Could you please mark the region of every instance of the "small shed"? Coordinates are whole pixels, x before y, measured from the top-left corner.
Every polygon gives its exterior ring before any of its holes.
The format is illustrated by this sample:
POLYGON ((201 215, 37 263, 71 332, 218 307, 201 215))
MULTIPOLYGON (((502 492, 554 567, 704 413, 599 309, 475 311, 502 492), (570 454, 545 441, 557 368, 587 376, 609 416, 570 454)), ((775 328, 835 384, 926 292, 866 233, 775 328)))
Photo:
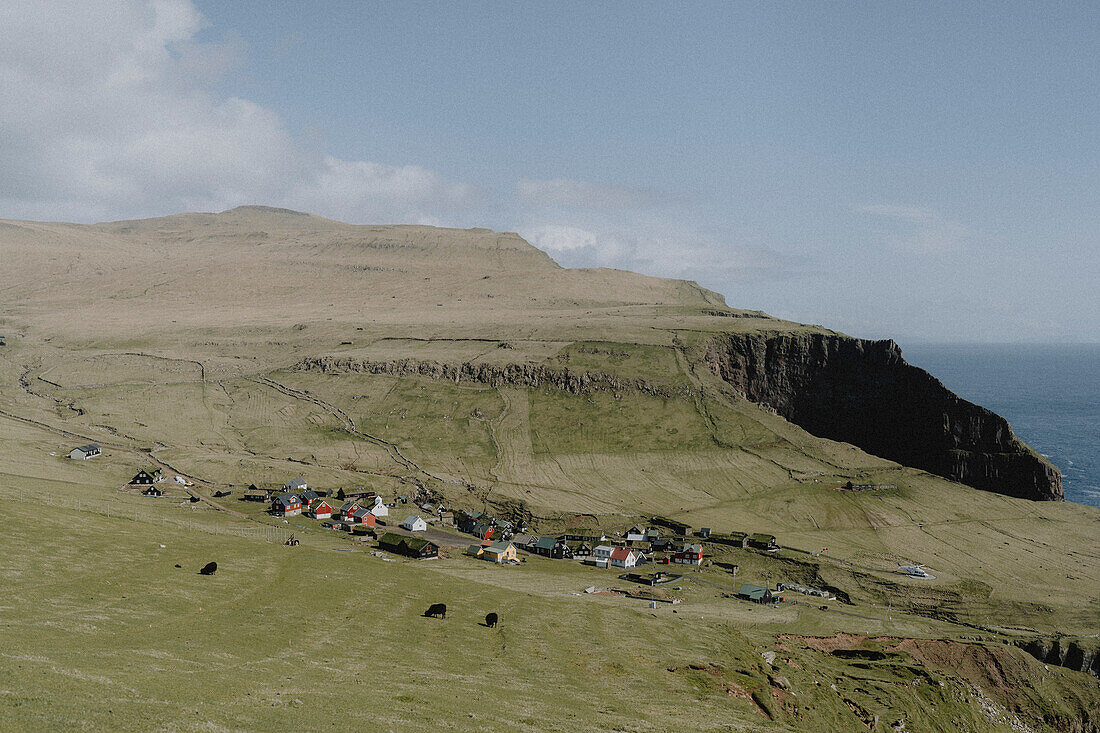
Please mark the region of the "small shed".
POLYGON ((93 457, 101 455, 102 451, 101 447, 95 444, 89 444, 72 449, 69 454, 70 459, 86 460, 93 457))

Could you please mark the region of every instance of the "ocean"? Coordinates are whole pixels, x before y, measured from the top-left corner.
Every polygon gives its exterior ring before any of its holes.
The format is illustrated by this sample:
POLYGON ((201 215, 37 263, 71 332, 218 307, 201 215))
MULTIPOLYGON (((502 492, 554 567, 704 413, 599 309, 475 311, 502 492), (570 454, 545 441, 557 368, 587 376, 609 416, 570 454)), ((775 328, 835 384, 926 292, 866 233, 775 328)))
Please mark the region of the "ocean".
POLYGON ((1100 345, 917 345, 903 346, 903 354, 907 361, 930 372, 948 388, 965 399, 988 408, 1006 418, 1017 435, 1062 469, 1066 501, 1100 506, 1100 345))

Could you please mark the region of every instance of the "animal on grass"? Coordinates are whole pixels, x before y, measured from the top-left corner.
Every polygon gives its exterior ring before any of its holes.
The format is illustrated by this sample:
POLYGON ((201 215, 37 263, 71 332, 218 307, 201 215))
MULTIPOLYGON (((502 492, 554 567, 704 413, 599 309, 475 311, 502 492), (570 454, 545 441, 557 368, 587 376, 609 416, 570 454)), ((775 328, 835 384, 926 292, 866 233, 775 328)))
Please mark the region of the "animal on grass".
POLYGON ((423 615, 426 617, 438 617, 445 620, 446 612, 446 605, 442 603, 432 603, 423 615))
POLYGON ((203 575, 213 575, 217 570, 217 563, 212 561, 208 563, 201 569, 200 569, 199 573, 203 575))
POLYGON ((486 627, 491 628, 495 628, 498 622, 499 618, 497 613, 493 612, 487 614, 485 618, 485 623, 486 627))

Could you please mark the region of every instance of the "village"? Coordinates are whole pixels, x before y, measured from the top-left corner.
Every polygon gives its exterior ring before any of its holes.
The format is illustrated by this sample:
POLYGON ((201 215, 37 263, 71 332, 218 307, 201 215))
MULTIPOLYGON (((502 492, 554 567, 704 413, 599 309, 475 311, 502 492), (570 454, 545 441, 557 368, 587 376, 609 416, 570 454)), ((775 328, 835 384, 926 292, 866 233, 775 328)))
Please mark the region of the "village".
MULTIPOLYGON (((312 487, 299 476, 278 487, 262 488, 252 483, 236 500, 264 506, 262 513, 287 522, 295 516, 316 520, 316 528, 347 534, 356 544, 372 543, 378 554, 385 553, 420 561, 455 556, 502 566, 522 566, 529 556, 572 562, 598 570, 620 570, 618 578, 651 588, 648 596, 638 591, 603 591, 593 584, 586 592, 612 592, 649 600, 652 608, 658 600, 654 588, 682 579, 686 573, 709 564, 710 550, 735 548, 766 556, 777 554, 781 549, 774 534, 733 531, 722 533, 705 527, 697 528, 661 515, 616 531, 576 528, 560 534, 534 534, 524 522, 495 517, 485 512, 446 508, 441 502, 414 504, 408 495, 394 494, 388 503, 377 491, 365 488, 325 490, 312 487), (683 572, 657 569, 673 566, 683 572)), ((203 501, 189 480, 178 474, 169 482, 163 468, 151 465, 138 469, 125 488, 150 498, 169 497, 172 486, 185 490, 188 503, 203 501)), ((777 583, 775 589, 758 583, 734 582, 729 597, 761 604, 785 602, 784 591, 831 598, 828 591, 795 583, 777 583)), ((90 444, 71 449, 68 458, 85 461, 103 453, 99 445, 90 444)), ((232 490, 214 491, 213 498, 223 499, 232 495, 232 490)), ((735 564, 727 569, 735 579, 739 568, 735 564)), ((285 544, 298 546, 299 540, 292 535, 285 544)), ((663 597, 659 600, 679 604, 680 599, 663 597)))

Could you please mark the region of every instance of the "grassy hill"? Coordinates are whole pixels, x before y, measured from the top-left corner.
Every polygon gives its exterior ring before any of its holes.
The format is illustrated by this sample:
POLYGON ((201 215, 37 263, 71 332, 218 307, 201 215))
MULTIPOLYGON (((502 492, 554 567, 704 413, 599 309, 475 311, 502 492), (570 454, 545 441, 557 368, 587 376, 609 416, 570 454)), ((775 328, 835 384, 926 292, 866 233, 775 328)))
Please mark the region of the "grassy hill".
POLYGON ((1002 730, 1014 724, 1061 729, 1098 716, 1100 700, 1093 677, 1038 662, 1012 643, 1066 637, 1094 649, 1100 611, 1099 512, 1089 507, 1018 499, 979 490, 816 436, 746 397, 704 358, 711 337, 744 334, 843 335, 728 307, 721 296, 692 284, 611 270, 565 270, 514 234, 421 227, 359 227, 283 210, 249 208, 91 226, 0 222, 0 426, 0 480, 14 500, 2 509, 11 544, 3 574, 11 594, 0 615, 15 644, 0 657, 0 716, 28 729, 84 722, 96 728, 336 727, 596 730, 865 729, 907 720, 908 730, 1002 730), (539 533, 589 526, 614 534, 657 513, 711 529, 775 533, 784 549, 778 556, 707 545, 708 564, 682 580, 677 607, 582 591, 585 587, 630 587, 611 572, 537 558, 503 569, 458 555, 429 563, 387 562, 305 517, 284 525, 237 498, 248 484, 276 486, 299 474, 321 489, 367 487, 474 510, 526 513, 539 533), (804 598, 771 610, 726 597, 735 582, 791 581, 830 587, 849 602, 824 609, 804 598), (120 489, 140 464, 151 461, 194 480, 199 505, 179 486, 168 499, 148 499, 120 489), (84 463, 64 459, 69 446, 101 442, 106 455, 84 463), (935 580, 911 579, 895 573, 897 562, 926 562, 935 580), (417 616, 436 599, 456 609, 444 623, 417 616), (490 609, 506 619, 499 631, 476 626, 490 609), (297 533, 301 548, 270 543, 282 529, 297 533), (209 558, 223 567, 212 579, 194 573, 209 558), (846 481, 880 487, 863 493, 839 490, 846 481), (480 702, 454 708, 456 687, 480 702), (775 668, 759 655, 770 649, 782 656, 775 668))

